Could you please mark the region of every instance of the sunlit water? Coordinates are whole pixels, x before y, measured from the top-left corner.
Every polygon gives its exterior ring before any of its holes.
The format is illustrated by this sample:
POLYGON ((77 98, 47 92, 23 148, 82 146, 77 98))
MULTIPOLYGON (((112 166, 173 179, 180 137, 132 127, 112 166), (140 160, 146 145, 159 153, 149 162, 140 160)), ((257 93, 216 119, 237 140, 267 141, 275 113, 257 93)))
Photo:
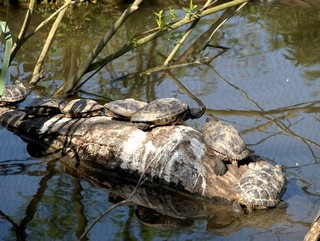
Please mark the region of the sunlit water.
MULTIPOLYGON (((283 198, 288 204, 285 214, 274 223, 266 226, 244 227, 223 233, 213 232, 205 218, 195 220, 191 226, 178 230, 164 230, 143 225, 135 216, 134 207, 119 207, 100 220, 87 235, 92 240, 302 240, 320 206, 319 148, 320 140, 319 134, 320 60, 319 54, 320 24, 317 10, 313 8, 266 5, 248 5, 222 27, 211 44, 231 48, 207 66, 180 68, 172 71, 173 77, 161 73, 125 80, 109 81, 130 73, 162 64, 174 43, 170 36, 165 36, 124 56, 105 67, 83 86, 83 96, 97 99, 102 102, 110 100, 132 97, 147 101, 163 97, 178 97, 191 106, 196 106, 195 97, 207 106, 207 116, 213 115, 223 120, 230 121, 242 134, 250 149, 260 155, 283 165, 288 179, 288 186, 283 198), (174 79, 180 81, 193 95, 188 94, 174 79)), ((78 180, 65 173, 62 165, 31 157, 26 148, 26 144, 19 138, 2 127, 0 133, 0 211, 0 240, 15 240, 14 224, 24 229, 27 240, 75 240, 88 224, 112 204, 108 202, 108 192, 93 186, 84 180, 78 180)), ((85 17, 72 17, 65 21, 68 27, 61 27, 43 67, 46 78, 38 84, 45 87, 35 90, 20 107, 26 105, 32 97, 51 95, 67 76, 74 71, 73 66, 84 60, 88 52, 112 22, 116 20, 117 13, 107 15, 97 9, 85 17)), ((10 69, 11 79, 29 79, 47 33, 43 31, 31 38, 20 51, 10 69)), ((103 55, 109 54, 122 45, 136 33, 155 26, 152 6, 145 6, 139 14, 135 14, 105 49, 103 55)), ((9 17, 9 26, 16 37, 25 10, 11 10, 9 17)), ((202 20, 191 41, 206 30, 216 16, 210 16, 202 20)), ((201 131, 206 115, 197 120, 186 123, 201 131)), ((211 48, 206 53, 209 58, 217 53, 217 49, 211 48)), ((4 20, 5 10, 0 9, 0 20, 4 20)), ((34 20, 34 24, 41 21, 41 13, 34 20)), ((0 55, 2 60, 4 45, 0 44, 0 55)))

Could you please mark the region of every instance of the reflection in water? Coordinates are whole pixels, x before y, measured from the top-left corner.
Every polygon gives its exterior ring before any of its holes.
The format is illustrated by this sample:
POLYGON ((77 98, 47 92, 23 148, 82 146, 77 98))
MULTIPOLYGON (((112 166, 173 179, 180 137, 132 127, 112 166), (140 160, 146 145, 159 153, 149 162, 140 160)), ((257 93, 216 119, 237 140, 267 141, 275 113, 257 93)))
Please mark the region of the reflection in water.
POLYGON ((280 1, 280 2, 262 7, 260 6, 253 6, 246 8, 247 12, 252 15, 259 12, 260 19, 263 19, 263 25, 265 29, 273 34, 269 41, 270 46, 272 51, 283 49, 284 45, 286 47, 286 51, 284 54, 285 59, 292 61, 295 66, 303 65, 307 68, 304 73, 304 77, 309 80, 315 80, 320 77, 319 64, 319 57, 316 53, 320 52, 320 32, 319 7, 320 5, 318 1, 308 3, 305 1, 280 1), (291 6, 296 3, 299 7, 293 7, 291 6), (300 7, 301 3, 304 8, 300 7), (281 4, 281 7, 277 7, 281 4))

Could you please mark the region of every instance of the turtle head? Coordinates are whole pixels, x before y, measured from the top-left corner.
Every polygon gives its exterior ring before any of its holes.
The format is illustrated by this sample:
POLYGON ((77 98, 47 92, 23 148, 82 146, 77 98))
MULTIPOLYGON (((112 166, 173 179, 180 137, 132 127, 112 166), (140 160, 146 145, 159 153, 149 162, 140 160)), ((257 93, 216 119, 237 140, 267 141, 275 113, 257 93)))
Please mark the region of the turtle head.
POLYGON ((191 119, 197 119, 201 117, 204 113, 206 109, 205 106, 200 106, 200 108, 190 108, 190 113, 191 119))
POLYGON ((58 104, 58 106, 61 111, 62 113, 64 108, 65 108, 66 104, 67 103, 63 100, 61 100, 58 104))

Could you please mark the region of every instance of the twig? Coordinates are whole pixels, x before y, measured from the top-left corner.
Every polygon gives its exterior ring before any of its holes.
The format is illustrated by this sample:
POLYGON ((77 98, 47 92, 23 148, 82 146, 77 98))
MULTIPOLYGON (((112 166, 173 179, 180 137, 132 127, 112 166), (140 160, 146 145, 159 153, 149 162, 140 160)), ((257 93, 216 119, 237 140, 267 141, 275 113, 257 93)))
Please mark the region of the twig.
POLYGON ((215 28, 212 32, 200 53, 198 57, 198 59, 202 59, 203 58, 203 54, 205 50, 209 45, 214 35, 219 28, 230 18, 243 7, 248 3, 246 2, 244 3, 243 3, 239 6, 234 6, 227 9, 219 18, 215 23, 215 28))
MULTIPOLYGON (((194 29, 195 27, 198 23, 200 19, 201 18, 198 18, 194 20, 191 25, 186 32, 177 43, 176 45, 168 56, 164 63, 165 66, 169 65, 169 63, 175 55, 185 41, 189 36, 194 29)), ((204 10, 211 4, 212 4, 212 0, 207 0, 207 1, 200 11, 198 12, 200 13, 204 10)))
POLYGON ((190 92, 181 82, 181 81, 176 78, 172 73, 168 71, 167 73, 178 87, 179 88, 183 90, 184 92, 185 93, 196 102, 199 106, 203 107, 205 106, 202 101, 190 92))
POLYGON ((201 19, 197 19, 195 20, 194 20, 189 28, 186 32, 177 43, 173 49, 168 56, 164 63, 165 66, 168 66, 170 61, 171 61, 174 56, 185 41, 191 33, 199 21, 201 19))
POLYGON ((203 17, 211 14, 228 8, 248 1, 246 0, 234 0, 229 2, 221 4, 217 6, 204 10, 202 13, 198 14, 191 15, 191 17, 189 18, 185 18, 179 21, 175 22, 167 27, 166 30, 158 31, 142 38, 131 42, 125 45, 119 50, 112 54, 90 65, 89 69, 88 67, 88 72, 96 69, 107 64, 113 60, 134 49, 155 39, 171 31, 181 27, 194 21, 195 19, 203 17))
MULTIPOLYGON (((32 78, 30 82, 31 87, 33 85, 34 85, 40 80, 41 76, 41 68, 44 60, 46 56, 48 51, 56 32, 61 21, 64 16, 67 9, 65 8, 59 12, 59 13, 49 33, 41 53, 34 69, 32 78)), ((67 0, 65 5, 69 5, 71 1, 72 0, 67 0)))
MULTIPOLYGON (((311 143, 313 145, 320 149, 320 144, 317 143, 309 139, 303 137, 299 135, 294 132, 281 121, 276 121, 273 119, 265 115, 260 115, 261 117, 266 119, 273 123, 275 125, 284 133, 288 134, 288 135, 301 140, 309 149, 313 149, 310 146, 311 143)), ((265 112, 263 108, 255 101, 249 97, 247 93, 242 89, 236 86, 227 80, 223 77, 210 65, 209 65, 216 74, 223 80, 231 86, 236 89, 240 91, 245 97, 247 99, 252 103, 259 109, 264 112, 265 112)))
POLYGON ((135 1, 130 7, 126 9, 120 17, 114 24, 112 28, 106 33, 100 41, 95 47, 93 51, 89 54, 89 56, 74 75, 68 80, 66 80, 66 83, 59 88, 55 94, 56 96, 60 96, 66 94, 71 93, 76 86, 79 82, 81 77, 86 73, 88 69, 91 64, 102 50, 112 37, 122 25, 131 14, 137 10, 138 10, 138 6, 142 3, 143 0, 135 0, 135 1))
POLYGON ((21 47, 20 40, 24 39, 25 36, 29 26, 34 8, 36 1, 37 0, 30 0, 27 12, 22 26, 20 32, 18 36, 18 40, 14 45, 11 50, 10 64, 16 54, 19 48, 21 47))
MULTIPOLYGON (((101 68, 113 60, 136 48, 153 40, 171 31, 189 23, 194 21, 199 18, 209 15, 215 12, 220 11, 227 8, 247 2, 247 0, 234 0, 205 10, 199 14, 194 14, 189 17, 191 18, 185 18, 179 21, 175 22, 164 30, 161 31, 159 30, 156 32, 137 40, 133 40, 123 46, 119 50, 96 62, 92 64, 91 63, 93 60, 91 55, 86 62, 71 79, 70 81, 66 81, 57 91, 55 94, 57 96, 63 96, 72 94, 79 86, 80 79, 85 73, 101 68)), ((126 14, 124 13, 118 20, 115 24, 115 26, 118 22, 121 23, 121 17, 126 14)), ((141 2, 136 0, 134 4, 137 2, 141 2)))

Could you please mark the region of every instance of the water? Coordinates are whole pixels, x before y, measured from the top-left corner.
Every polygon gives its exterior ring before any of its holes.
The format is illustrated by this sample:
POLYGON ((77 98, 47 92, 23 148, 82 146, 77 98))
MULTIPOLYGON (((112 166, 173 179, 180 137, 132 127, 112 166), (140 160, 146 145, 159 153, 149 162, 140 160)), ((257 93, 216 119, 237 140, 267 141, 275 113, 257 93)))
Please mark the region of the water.
MULTIPOLYGON (((319 32, 320 24, 317 9, 306 4, 300 5, 250 4, 225 24, 218 32, 211 44, 231 48, 207 66, 179 68, 171 71, 172 76, 160 73, 118 81, 111 81, 127 74, 162 64, 174 43, 170 36, 165 36, 118 59, 104 68, 82 87, 82 96, 96 99, 102 102, 110 100, 131 97, 147 101, 163 97, 178 97, 191 106, 196 106, 199 100, 207 106, 206 116, 214 115, 235 125, 250 148, 258 154, 283 165, 288 179, 288 186, 283 198, 289 204, 286 210, 271 210, 233 223, 226 227, 218 229, 211 211, 194 212, 199 216, 186 223, 177 225, 183 227, 164 230, 155 225, 148 225, 138 220, 136 212, 141 208, 134 206, 117 208, 100 220, 87 235, 90 240, 287 240, 302 240, 320 207, 319 150, 319 109, 320 83, 319 32)), ((75 240, 96 217, 112 204, 106 186, 99 186, 91 180, 80 180, 64 170, 63 165, 51 159, 30 157, 25 142, 5 129, 0 128, 0 208, 1 212, 0 227, 1 240, 15 240, 19 229, 23 231, 19 237, 27 236, 27 240, 75 240)), ((46 77, 20 107, 26 105, 35 96, 50 96, 84 59, 103 33, 117 17, 121 9, 107 15, 100 5, 90 8, 73 9, 75 14, 66 19, 51 47, 43 69, 46 77)), ((123 27, 104 50, 103 55, 109 54, 121 46, 136 33, 155 26, 153 12, 166 7, 146 4, 123 27)), ((47 33, 45 29, 29 40, 16 57, 10 68, 11 79, 29 79, 47 33)), ((16 37, 22 20, 24 9, 10 9, 9 26, 16 37)), ((204 18, 190 39, 189 44, 212 24, 215 15, 204 18)), ((186 122, 193 127, 201 131, 206 115, 199 119, 186 122)), ((33 20, 34 27, 47 13, 42 10, 33 20)), ((211 47, 206 54, 211 57, 220 51, 211 47)), ((0 20, 4 20, 5 9, 0 8, 0 20)), ((191 201, 190 207, 198 206, 197 202, 191 201)), ((0 55, 2 60, 3 41, 0 55)))

